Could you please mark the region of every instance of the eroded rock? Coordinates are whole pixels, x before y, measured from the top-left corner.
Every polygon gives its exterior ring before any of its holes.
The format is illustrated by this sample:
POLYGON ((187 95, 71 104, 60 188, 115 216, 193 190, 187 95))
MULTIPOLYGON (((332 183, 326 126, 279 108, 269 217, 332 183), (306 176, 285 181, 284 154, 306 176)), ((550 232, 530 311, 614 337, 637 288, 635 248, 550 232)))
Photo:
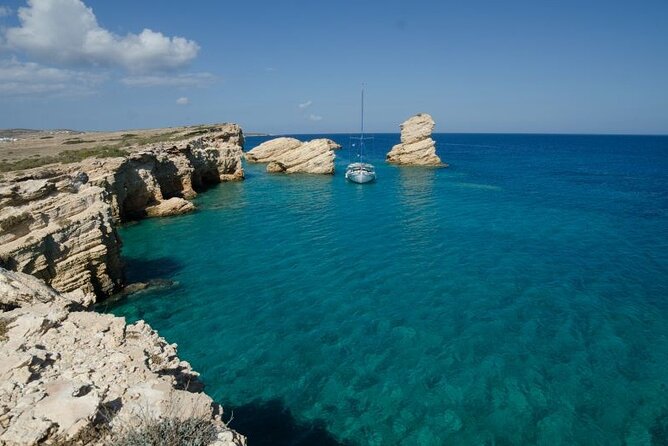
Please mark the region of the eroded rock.
POLYGON ((402 165, 431 166, 446 166, 436 154, 435 146, 435 142, 431 137, 435 123, 433 119, 429 114, 424 113, 420 113, 401 123, 401 142, 393 147, 386 157, 387 162, 402 165))
POLYGON ((302 142, 294 138, 281 137, 266 141, 245 154, 246 161, 257 163, 269 163, 266 170, 271 173, 277 173, 281 172, 293 173, 334 174, 335 151, 342 147, 331 139, 316 139, 306 142, 302 142))
POLYGON ((195 207, 193 203, 182 198, 177 197, 174 197, 164 200, 155 205, 150 206, 145 209, 147 217, 158 217, 179 215, 191 212, 195 210, 195 207))

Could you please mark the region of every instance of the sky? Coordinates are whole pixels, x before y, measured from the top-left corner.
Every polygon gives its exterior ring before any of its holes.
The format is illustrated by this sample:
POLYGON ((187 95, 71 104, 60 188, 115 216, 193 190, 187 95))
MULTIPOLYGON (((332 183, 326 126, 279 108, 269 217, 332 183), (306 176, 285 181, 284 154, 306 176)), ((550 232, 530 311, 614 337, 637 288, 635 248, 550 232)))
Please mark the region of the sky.
POLYGON ((104 130, 161 127, 220 122, 238 122, 244 130, 276 134, 355 132, 359 129, 359 93, 364 82, 366 95, 365 124, 370 132, 398 132, 401 121, 418 112, 428 112, 436 119, 436 132, 668 134, 668 0, 614 1, 443 1, 305 1, 207 0, 183 2, 112 0, 0 0, 0 128, 66 128, 82 130, 104 130))

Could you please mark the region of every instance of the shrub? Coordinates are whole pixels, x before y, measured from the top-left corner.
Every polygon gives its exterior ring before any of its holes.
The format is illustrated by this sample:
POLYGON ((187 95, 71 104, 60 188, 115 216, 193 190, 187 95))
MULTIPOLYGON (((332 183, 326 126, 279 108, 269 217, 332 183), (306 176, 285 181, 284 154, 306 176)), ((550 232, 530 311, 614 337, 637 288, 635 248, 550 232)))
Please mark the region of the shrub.
POLYGON ((75 138, 73 139, 66 140, 61 144, 65 145, 78 144, 95 142, 91 140, 83 140, 79 138, 75 138))
POLYGON ((138 427, 126 429, 122 434, 112 438, 108 445, 121 446, 206 446, 216 440, 217 430, 210 420, 202 417, 194 417, 185 419, 169 418, 160 420, 143 417, 138 427))

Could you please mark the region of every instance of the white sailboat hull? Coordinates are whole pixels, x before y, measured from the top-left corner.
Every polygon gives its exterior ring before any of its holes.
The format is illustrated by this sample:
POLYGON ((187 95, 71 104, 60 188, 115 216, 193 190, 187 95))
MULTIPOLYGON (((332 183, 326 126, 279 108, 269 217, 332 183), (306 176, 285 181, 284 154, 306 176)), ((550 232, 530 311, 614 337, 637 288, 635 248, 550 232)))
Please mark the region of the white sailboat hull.
POLYGON ((347 180, 360 184, 368 183, 374 181, 376 177, 374 168, 372 165, 363 163, 353 163, 347 167, 345 176, 347 180))
POLYGON ((346 178, 350 181, 356 183, 362 184, 371 182, 375 180, 375 174, 363 173, 354 172, 346 173, 346 178))

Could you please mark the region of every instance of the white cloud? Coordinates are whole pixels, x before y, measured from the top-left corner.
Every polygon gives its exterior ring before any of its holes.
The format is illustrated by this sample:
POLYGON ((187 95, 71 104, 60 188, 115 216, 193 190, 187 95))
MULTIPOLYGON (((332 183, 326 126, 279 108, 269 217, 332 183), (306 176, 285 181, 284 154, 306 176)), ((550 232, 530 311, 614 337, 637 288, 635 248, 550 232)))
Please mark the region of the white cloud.
POLYGON ((4 6, 0 5, 0 18, 9 16, 13 13, 12 9, 7 6, 4 6))
POLYGON ((69 70, 47 67, 31 62, 25 63, 14 60, 0 60, 0 96, 45 95, 62 95, 73 96, 94 93, 94 87, 105 80, 105 76, 69 70))
POLYGON ((310 114, 308 118, 309 120, 314 121, 320 121, 324 118, 322 116, 313 114, 310 114))
POLYGON ((181 105, 185 105, 189 104, 189 98, 185 97, 180 97, 176 100, 176 104, 181 105))
POLYGON ((308 101, 298 104, 298 107, 301 109, 305 109, 312 105, 314 103, 310 100, 306 100, 308 101))
POLYGON ((180 37, 169 37, 146 28, 138 34, 130 33, 124 36, 116 35, 100 26, 91 8, 87 7, 81 0, 28 0, 28 6, 19 8, 18 13, 20 26, 6 29, 5 34, 6 45, 11 49, 24 51, 40 60, 63 64, 86 64, 97 66, 122 67, 133 72, 146 72, 152 70, 174 69, 185 65, 197 56, 199 48, 196 42, 180 37))
POLYGON ((174 75, 146 75, 130 76, 120 79, 122 83, 128 86, 145 87, 160 87, 167 86, 182 87, 205 86, 217 81, 218 77, 210 73, 203 72, 201 73, 189 73, 174 75))

